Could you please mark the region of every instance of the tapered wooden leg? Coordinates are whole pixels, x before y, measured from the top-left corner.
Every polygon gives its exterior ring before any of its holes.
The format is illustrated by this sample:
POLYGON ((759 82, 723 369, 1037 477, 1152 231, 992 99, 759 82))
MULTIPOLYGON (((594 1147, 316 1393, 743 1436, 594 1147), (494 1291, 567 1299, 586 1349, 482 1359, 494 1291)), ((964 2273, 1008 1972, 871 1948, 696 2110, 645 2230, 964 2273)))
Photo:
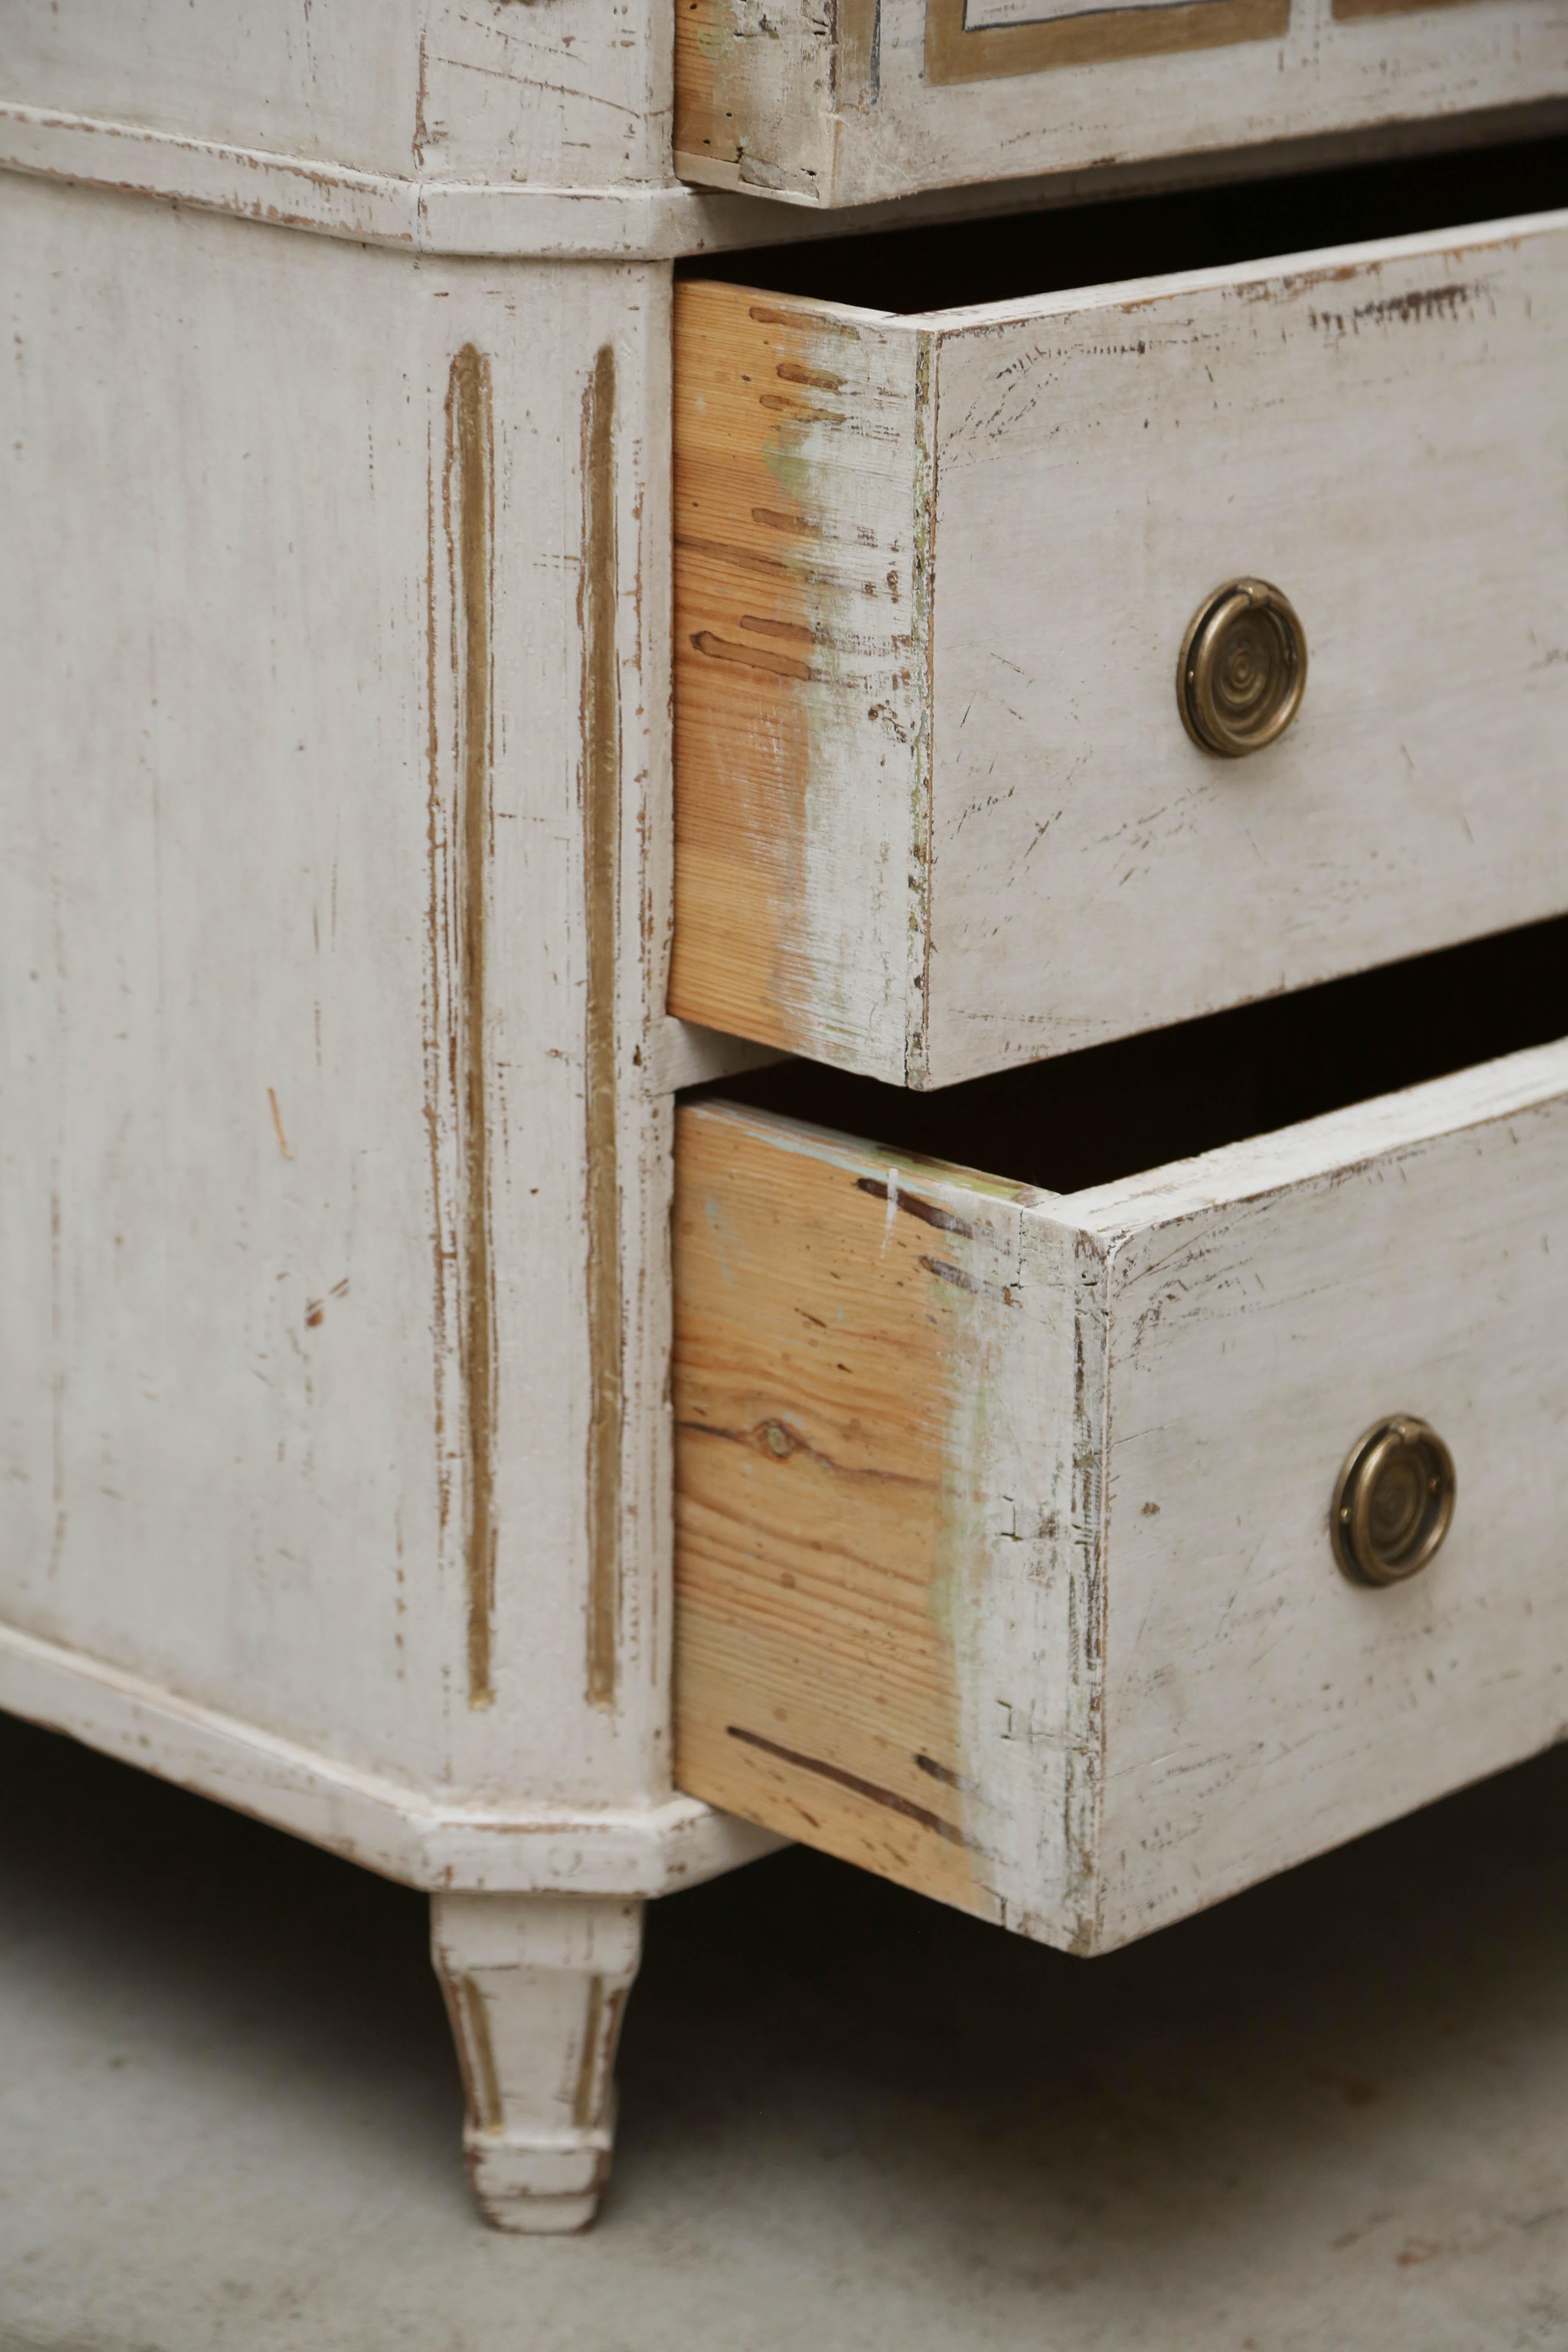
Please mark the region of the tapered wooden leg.
POLYGON ((446 1996, 463 2073, 468 2111, 463 2141, 471 2183, 485 2221, 500 2229, 541 2232, 577 2231, 592 2221, 609 2168, 615 2120, 614 2063, 622 2013, 641 1955, 642 1904, 612 1898, 458 1893, 432 1896, 432 1957, 446 1996))

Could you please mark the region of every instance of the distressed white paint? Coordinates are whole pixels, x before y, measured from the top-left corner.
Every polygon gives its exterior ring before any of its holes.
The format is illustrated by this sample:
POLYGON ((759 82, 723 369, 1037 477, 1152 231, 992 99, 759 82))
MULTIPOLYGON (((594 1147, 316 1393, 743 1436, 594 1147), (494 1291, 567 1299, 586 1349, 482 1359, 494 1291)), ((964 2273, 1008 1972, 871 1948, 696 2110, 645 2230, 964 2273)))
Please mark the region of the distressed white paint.
MULTIPOLYGON (((496 2093, 471 2112, 468 2144, 486 2210, 518 2227, 586 2220, 609 2147, 613 2014, 637 1965, 637 1898, 732 1865, 771 1841, 670 1791, 668 1764, 668 1088, 748 1056, 661 1018, 668 924, 668 273, 631 260, 809 229, 671 184, 668 13, 660 0, 450 1, 268 0, 245 11, 166 0, 59 10, 8 0, 0 161, 44 177, 0 185, 11 346, 5 410, 7 602, 0 648, 12 757, 5 781, 5 1255, 0 1303, 6 1506, 0 1662, 3 1703, 438 1894, 434 1938, 473 2088, 481 2028, 496 2093), (451 360, 468 343, 489 362, 496 422, 490 961, 485 1020, 499 1347, 494 1704, 468 1705, 452 1223, 430 1172, 455 1167, 451 1086, 430 1087, 429 856, 450 856, 460 782, 452 674, 463 644, 441 514, 451 360), (615 1045, 627 1407, 620 1473, 620 1633, 613 1704, 585 1691, 584 902, 581 788, 582 398, 602 349, 616 353, 616 621, 623 817, 615 1045), (247 226, 222 213, 322 232, 336 244, 247 226), (431 256, 524 256, 505 268, 431 256)), ((1516 36, 1510 76, 1480 57, 1467 104, 1539 91, 1536 48, 1516 36)))
POLYGON ((1246 146, 1323 132, 1371 129, 1568 96, 1568 14, 1561 0, 1488 0, 1354 22, 1336 22, 1329 0, 1293 0, 1285 37, 950 83, 932 83, 926 71, 926 0, 847 0, 832 11, 802 0, 718 0, 732 28, 712 34, 715 79, 731 146, 677 152, 677 169, 689 179, 802 205, 857 205, 940 186, 1246 146))
MULTIPOLYGON (((1370 124, 1359 130, 1275 138, 1227 151, 1148 154, 993 180, 959 180, 899 197, 823 210, 772 202, 753 189, 738 195, 671 180, 663 152, 647 157, 648 175, 592 181, 535 170, 522 176, 481 176, 485 157, 470 157, 475 178, 453 178, 393 141, 313 132, 289 105, 259 137, 304 140, 301 149, 251 144, 225 134, 237 117, 200 76, 160 77, 141 117, 90 68, 100 48, 99 12, 44 15, 35 0, 10 0, 13 16, 32 11, 31 37, 14 51, 0 93, 0 167, 175 200, 271 224, 413 251, 483 257, 655 259, 965 217, 1291 171, 1429 149, 1458 138, 1518 132, 1520 119, 1497 112, 1370 124), (130 114, 94 112, 94 106, 124 104, 130 114), (391 159, 375 168, 363 159, 384 152, 391 159)), ((110 9, 110 48, 134 18, 129 10, 110 9)), ((658 109, 668 110, 667 83, 659 81, 658 109)), ((552 68, 548 51, 534 65, 547 78, 552 68)))
POLYGON ((419 253, 484 258, 659 259, 948 221, 1211 184, 1220 176, 1248 180, 1392 154, 1426 152, 1458 137, 1517 131, 1519 122, 1490 116, 1272 142, 1228 153, 1158 157, 999 183, 978 183, 819 214, 683 184, 560 188, 518 182, 462 184, 381 175, 23 105, 0 104, 0 168, 174 200, 266 223, 419 253))
POLYGON ((668 277, 663 267, 440 263, 14 174, 0 182, 6 316, 4 877, 4 1274, 0 1283, 0 1696, 7 1705, 420 1885, 635 1895, 663 1891, 766 1850, 755 1833, 672 1793, 668 1769, 668 1085, 664 984, 668 921, 668 277), (585 1064, 583 402, 602 352, 614 352, 614 568, 604 583, 618 717, 620 840, 610 1087, 618 1132, 623 1382, 615 1690, 590 1694, 585 1064), (493 1703, 469 1704, 458 1072, 463 761, 461 571, 446 533, 452 362, 469 344, 488 363, 494 425, 484 1076, 496 1343, 493 1703))
POLYGON ((463 183, 523 183, 563 187, 667 183, 670 177, 670 61, 674 23, 668 0, 550 0, 537 6, 510 0, 249 0, 238 19, 229 0, 83 0, 63 11, 41 0, 6 0, 3 12, 5 95, 34 106, 374 174, 463 183))
MULTIPOLYGON (((806 515, 838 513, 853 469, 887 489, 880 538, 924 528, 932 590, 910 674, 917 717, 892 739, 825 653, 799 698, 812 714, 797 863, 806 880, 793 915, 814 1002, 774 1024, 771 1041, 876 1075, 939 1086, 1559 912, 1568 902, 1568 219, 1564 214, 909 320, 822 307, 821 349, 849 389, 799 404, 779 425, 779 472, 806 515), (1189 617, 1226 580, 1252 573, 1279 583, 1303 618, 1310 666, 1301 714, 1279 745, 1240 761, 1213 759, 1188 740, 1175 704, 1176 661, 1189 617), (884 372, 930 385, 896 447, 857 410, 845 324, 858 320, 884 372), (832 942, 877 932, 891 877, 909 872, 915 948, 907 980, 884 953, 864 975, 832 942), (895 813, 868 835, 868 810, 895 813)), ((842 620, 826 588, 806 587, 807 617, 831 648, 842 620)), ((819 306, 779 301, 805 322, 819 306)))
POLYGON ((140 194, 170 197, 268 223, 421 252, 487 257, 646 259, 719 247, 777 240, 777 216, 752 205, 661 183, 597 187, 510 180, 468 183, 374 172, 84 115, 14 103, 0 106, 0 163, 10 168, 140 194))
MULTIPOLYGON (((1563 1042, 1075 1196, 1032 1192, 926 1162, 900 1171, 923 1223, 953 1235, 949 1295, 964 1294, 943 1339, 953 1418, 946 1434, 941 1573, 924 1601, 942 1640, 956 1706, 952 1749, 937 1750, 977 1884, 951 1896, 1037 1939, 1091 1953, 1154 1929, 1557 1740, 1568 1727, 1568 1402, 1562 1377, 1568 1289, 1568 1045, 1563 1042), (1377 1591, 1352 1586, 1330 1549, 1329 1505, 1342 1459, 1369 1424, 1401 1411, 1431 1420, 1457 1462, 1458 1507, 1439 1557, 1409 1584, 1377 1591)), ((891 1181, 888 1153, 764 1115, 711 1104, 697 1117, 739 1122, 768 1148, 891 1181)), ((838 1755, 826 1708, 795 1788, 832 1790, 837 1777, 874 1798, 858 1758, 838 1755)), ((822 1633, 789 1575, 769 1594, 769 1618, 787 1630, 798 1604, 805 1654, 822 1633)), ((871 1386, 855 1445, 874 1465, 879 1412, 898 1405, 871 1386)), ((846 1296, 875 1295, 876 1265, 845 1265, 846 1296)), ((791 1402, 813 1425, 797 1364, 791 1402)), ((879 1718, 869 1652, 867 1721, 879 1718)), ((822 1284, 822 1233, 806 1279, 822 1284)), ((768 1276, 788 1295, 787 1256, 768 1276)), ((810 1839, 811 1806, 788 1808, 810 1839)))
POLYGON ((1107 1189, 1071 1204, 1105 1263, 1108 1405, 1104 1451, 1105 1769, 1099 1832, 1104 1869, 1096 1926, 1102 1944, 1121 1942, 1558 1740, 1568 1727, 1568 1397, 1562 1376, 1568 1317, 1568 1046, 1557 1045, 1192 1164, 1152 1184, 1107 1189), (1456 1459, 1459 1504, 1437 1560, 1408 1584, 1381 1591, 1351 1587, 1331 1565, 1325 1531, 1330 1485, 1354 1437, 1386 1411, 1415 1411, 1439 1429, 1456 1459))
POLYGON ((667 1793, 659 1573, 667 1479, 657 1421, 630 1416, 625 1480, 622 1697, 606 1710, 583 1697, 584 1001, 577 608, 583 386, 603 341, 619 358, 626 941, 620 981, 627 1387, 660 1391, 666 1313, 660 1281, 663 1114, 633 1066, 663 983, 646 931, 638 793, 661 791, 663 696, 641 667, 666 627, 658 543, 666 382, 663 274, 539 265, 501 276, 384 256, 153 205, 12 179, 5 188, 14 352, 6 438, 15 533, 36 564, 7 566, 6 702, 16 732, 7 806, 7 1619, 351 1765, 459 1799, 626 1803, 667 1793), (430 826, 455 823, 442 472, 450 360, 470 340, 489 358, 496 419, 495 745, 488 1020, 498 1338, 496 1706, 470 1708, 465 1687, 458 1331, 433 1334, 437 1247, 426 1111, 430 826), (437 709, 428 708, 427 574, 434 564, 437 709))

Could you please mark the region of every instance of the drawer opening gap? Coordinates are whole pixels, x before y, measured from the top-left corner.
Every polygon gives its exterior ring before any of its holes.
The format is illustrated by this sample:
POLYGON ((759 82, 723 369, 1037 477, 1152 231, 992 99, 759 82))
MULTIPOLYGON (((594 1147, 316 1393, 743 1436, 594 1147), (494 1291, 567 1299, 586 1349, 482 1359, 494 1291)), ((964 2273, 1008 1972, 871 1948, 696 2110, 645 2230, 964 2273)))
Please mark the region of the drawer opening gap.
POLYGON ((797 1058, 692 1090, 683 1100, 719 1097, 1063 1194, 1119 1180, 1568 1035, 1568 916, 1052 1059, 922 1094, 797 1058))
POLYGON ((677 268, 681 278, 713 278, 896 315, 912 315, 1267 258, 1550 211, 1568 205, 1568 133, 1503 144, 1064 206, 981 219, 886 230, 692 259, 677 268))

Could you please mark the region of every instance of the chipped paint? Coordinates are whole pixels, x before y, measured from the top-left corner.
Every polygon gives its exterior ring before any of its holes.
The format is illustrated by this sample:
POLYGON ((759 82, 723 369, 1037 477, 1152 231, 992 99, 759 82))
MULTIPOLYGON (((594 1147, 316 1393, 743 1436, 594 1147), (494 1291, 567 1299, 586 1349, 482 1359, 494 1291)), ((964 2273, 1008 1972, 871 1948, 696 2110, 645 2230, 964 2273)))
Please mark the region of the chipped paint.
POLYGON ((1110 1445, 1110 1289, 1107 1251, 1098 1240, 1081 1234, 1073 1237, 1073 1348, 1066 1678, 1069 1699, 1061 1801, 1064 1908, 1068 1917, 1068 1948, 1088 1953, 1100 1944, 1102 1875, 1100 1868, 1104 1776, 1106 1616, 1106 1465, 1110 1445))

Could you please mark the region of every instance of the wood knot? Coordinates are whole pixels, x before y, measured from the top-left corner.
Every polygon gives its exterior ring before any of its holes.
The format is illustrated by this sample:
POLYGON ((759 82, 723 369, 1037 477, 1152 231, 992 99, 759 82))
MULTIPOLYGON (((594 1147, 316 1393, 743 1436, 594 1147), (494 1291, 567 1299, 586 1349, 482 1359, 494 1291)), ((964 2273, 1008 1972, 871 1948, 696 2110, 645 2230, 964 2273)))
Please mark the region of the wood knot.
POLYGON ((762 1423, 755 1433, 759 1447, 778 1460, 787 1459, 799 1447, 799 1441, 784 1423, 776 1420, 770 1420, 762 1423))

